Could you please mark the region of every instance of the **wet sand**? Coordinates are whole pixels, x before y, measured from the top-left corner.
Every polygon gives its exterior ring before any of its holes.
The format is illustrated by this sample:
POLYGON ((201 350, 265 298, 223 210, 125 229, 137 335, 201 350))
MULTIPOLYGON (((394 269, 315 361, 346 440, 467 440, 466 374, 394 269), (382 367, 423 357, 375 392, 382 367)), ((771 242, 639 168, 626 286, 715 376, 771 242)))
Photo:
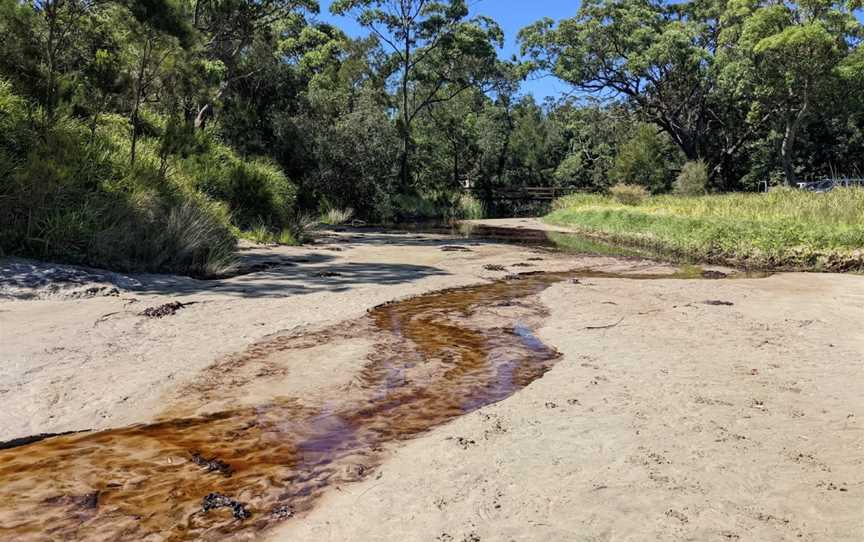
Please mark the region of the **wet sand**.
MULTIPOLYGON (((408 441, 387 445, 370 473, 328 487, 309 512, 288 515, 261 536, 278 540, 605 540, 609 539, 790 540, 858 540, 864 537, 864 475, 860 475, 864 438, 858 417, 864 416, 864 339, 859 323, 864 310, 864 277, 786 274, 758 280, 638 280, 593 277, 551 285, 529 301, 544 313, 529 318, 543 344, 562 354, 548 373, 505 400, 460 417, 408 441)), ((644 261, 563 256, 521 247, 461 242, 430 236, 341 233, 316 249, 256 249, 249 252, 263 261, 311 260, 217 283, 139 276, 139 290, 70 301, 53 292, 45 300, 0 302, 1 356, 14 361, 0 370, 1 440, 35 433, 113 427, 254 406, 263 397, 298 397, 309 403, 350 390, 375 347, 368 333, 325 333, 384 301, 465 284, 480 283, 514 272, 583 268, 637 272, 671 272, 673 268, 644 261), (266 363, 236 364, 238 356, 285 334, 309 339, 308 348, 266 356, 266 363), (160 319, 137 316, 141 310, 175 300, 197 302, 160 319), (469 250, 441 250, 452 244, 469 250)), ((519 307, 478 309, 474 324, 494 327, 520 318, 519 307)))

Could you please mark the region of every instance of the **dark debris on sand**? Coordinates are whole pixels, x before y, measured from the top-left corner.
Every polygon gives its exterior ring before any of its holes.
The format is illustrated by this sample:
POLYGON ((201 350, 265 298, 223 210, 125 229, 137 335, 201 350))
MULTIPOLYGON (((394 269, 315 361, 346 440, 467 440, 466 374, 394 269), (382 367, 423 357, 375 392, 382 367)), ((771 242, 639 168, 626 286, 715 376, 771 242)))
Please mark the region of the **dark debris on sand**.
POLYGON ((252 514, 244 504, 236 500, 219 493, 214 492, 207 495, 202 501, 202 511, 206 513, 213 509, 226 508, 230 508, 235 519, 242 520, 250 518, 252 514))
POLYGON ((203 468, 208 472, 218 472, 227 477, 230 477, 233 472, 233 470, 231 466, 223 461, 215 457, 208 459, 206 458, 198 452, 193 452, 191 456, 191 461, 197 465, 203 468))
POLYGON ((155 307, 151 307, 144 310, 139 314, 148 318, 152 318, 156 319, 173 315, 178 311, 187 306, 194 304, 196 302, 190 302, 184 303, 177 301, 171 302, 155 307))

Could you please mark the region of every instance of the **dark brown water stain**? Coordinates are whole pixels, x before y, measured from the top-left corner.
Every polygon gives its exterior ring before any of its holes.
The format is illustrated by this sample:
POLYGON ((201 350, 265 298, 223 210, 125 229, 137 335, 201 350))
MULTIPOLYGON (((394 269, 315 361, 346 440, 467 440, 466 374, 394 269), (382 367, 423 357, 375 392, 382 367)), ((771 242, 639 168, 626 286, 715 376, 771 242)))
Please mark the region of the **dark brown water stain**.
MULTIPOLYGON (((535 338, 531 328, 545 316, 543 307, 531 299, 552 284, 575 277, 622 277, 614 274, 584 271, 565 273, 535 273, 483 285, 436 292, 376 307, 357 325, 375 329, 379 338, 358 378, 358 391, 346 402, 333 401, 311 406, 292 399, 280 399, 255 406, 98 432, 59 436, 0 452, 0 540, 146 540, 160 541, 248 539, 275 523, 307 512, 326 489, 368 477, 381 464, 385 447, 413 437, 457 417, 510 396, 547 372, 560 355, 535 338), (502 327, 499 320, 479 318, 495 307, 517 310, 519 321, 502 327)), ((316 333, 313 338, 280 338, 252 347, 241 360, 264 359, 286 349, 305 348, 339 334, 316 333)), ((634 279, 683 278, 679 275, 622 275, 634 279)))

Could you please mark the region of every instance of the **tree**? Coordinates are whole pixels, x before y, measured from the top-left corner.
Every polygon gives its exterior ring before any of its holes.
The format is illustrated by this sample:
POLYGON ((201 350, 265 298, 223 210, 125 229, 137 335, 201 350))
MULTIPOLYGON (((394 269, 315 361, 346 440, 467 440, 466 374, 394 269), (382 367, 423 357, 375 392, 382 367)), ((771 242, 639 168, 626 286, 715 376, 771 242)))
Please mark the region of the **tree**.
POLYGON ((266 46, 264 50, 275 56, 279 51, 273 34, 297 33, 307 26, 302 11, 317 13, 319 9, 317 0, 193 0, 191 25, 202 35, 203 60, 211 66, 211 71, 219 75, 212 88, 207 90, 198 105, 194 120, 196 128, 203 128, 208 118, 214 114, 215 104, 222 99, 231 86, 258 73, 262 69, 261 59, 249 54, 263 41, 266 46))
POLYGON ((839 69, 854 50, 849 46, 862 37, 862 26, 843 3, 824 0, 780 4, 750 0, 739 0, 731 3, 724 17, 725 28, 720 38, 726 49, 723 58, 723 82, 728 90, 748 100, 751 119, 766 115, 780 120, 782 133, 781 154, 783 171, 787 184, 793 184, 799 180, 794 165, 796 145, 800 131, 813 109, 825 101, 838 81, 839 69))
POLYGON ((334 14, 354 14, 361 25, 367 28, 391 50, 390 70, 397 76, 400 117, 398 125, 402 144, 400 155, 400 176, 402 189, 406 190, 410 183, 410 157, 412 141, 412 125, 418 115, 433 104, 449 101, 469 88, 489 81, 497 65, 495 47, 502 44, 503 36, 498 25, 486 17, 467 20, 468 10, 464 0, 451 0, 444 2, 425 0, 336 0, 330 8, 334 14))
POLYGON ((539 69, 546 69, 583 92, 595 93, 606 99, 626 98, 647 121, 655 123, 669 135, 690 160, 706 155, 712 117, 710 96, 714 86, 710 71, 716 44, 716 18, 710 4, 695 2, 668 5, 650 0, 586 0, 574 18, 561 21, 557 26, 549 19, 544 19, 519 32, 523 51, 535 61, 539 69))
POLYGON ((601 190, 611 185, 611 171, 625 133, 630 132, 637 121, 621 104, 606 107, 595 101, 561 103, 553 114, 564 126, 564 136, 568 143, 567 154, 555 170, 555 178, 561 184, 588 190, 601 190))
POLYGON ((130 163, 134 164, 137 157, 137 145, 142 129, 141 108, 148 100, 156 99, 159 85, 169 74, 177 69, 177 61, 184 45, 189 46, 193 40, 190 26, 186 23, 181 10, 172 0, 148 0, 130 4, 128 11, 115 10, 112 22, 121 25, 123 34, 119 39, 123 46, 130 98, 129 115, 131 127, 130 163))
POLYGON ((679 161, 675 155, 675 147, 671 145, 665 133, 659 133, 655 126, 643 123, 637 125, 630 138, 622 143, 616 156, 614 165, 610 173, 612 178, 616 181, 623 184, 637 184, 643 186, 654 194, 668 191, 671 185, 672 177, 671 171, 674 164, 679 161))

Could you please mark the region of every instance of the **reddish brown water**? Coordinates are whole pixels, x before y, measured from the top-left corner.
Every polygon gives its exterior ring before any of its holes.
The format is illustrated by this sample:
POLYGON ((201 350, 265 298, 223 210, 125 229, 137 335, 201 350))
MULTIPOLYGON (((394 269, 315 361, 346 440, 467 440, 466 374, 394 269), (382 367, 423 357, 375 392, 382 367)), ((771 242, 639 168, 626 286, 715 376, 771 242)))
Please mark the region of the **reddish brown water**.
MULTIPOLYGON (((378 307, 357 323, 339 326, 339 330, 295 337, 279 337, 255 346, 231 362, 237 364, 271 360, 282 351, 307 349, 317 344, 368 332, 376 344, 347 396, 321 402, 281 399, 200 417, 174 419, 106 431, 64 435, 0 451, 0 540, 147 540, 158 541, 247 539, 276 522, 289 520, 310 509, 321 494, 329 488, 365 478, 382 462, 384 447, 412 437, 462 415, 512 395, 548 371, 559 355, 534 337, 531 330, 546 314, 533 297, 551 284, 575 277, 621 277, 613 274, 583 271, 528 275, 479 286, 441 291, 378 307), (223 506, 205 511, 204 502, 223 506)), ((189 388, 202 397, 215 397, 240 381, 229 378, 221 384, 189 388)), ((633 279, 692 278, 699 275, 692 271, 679 275, 625 275, 633 279)), ((171 405, 169 412, 184 412, 183 405, 171 405)))
MULTIPOLYGON (((531 330, 517 323, 501 327, 471 320, 486 307, 517 305, 526 322, 542 317, 542 308, 526 299, 566 276, 548 274, 429 294, 376 308, 368 316, 380 340, 359 376, 360 398, 350 404, 310 406, 288 399, 196 418, 180 419, 105 431, 61 436, 0 452, 0 540, 208 540, 250 537, 267 526, 308 510, 326 488, 368 477, 380 462, 384 445, 409 438, 463 414, 505 398, 546 373, 558 355, 533 337, 531 330), (241 503, 238 520, 229 506, 203 511, 202 502, 212 492, 241 503)), ((274 348, 258 345, 252 355, 267 356, 284 347, 277 344, 274 348)), ((215 496, 210 501, 230 505, 229 501, 215 496)))

